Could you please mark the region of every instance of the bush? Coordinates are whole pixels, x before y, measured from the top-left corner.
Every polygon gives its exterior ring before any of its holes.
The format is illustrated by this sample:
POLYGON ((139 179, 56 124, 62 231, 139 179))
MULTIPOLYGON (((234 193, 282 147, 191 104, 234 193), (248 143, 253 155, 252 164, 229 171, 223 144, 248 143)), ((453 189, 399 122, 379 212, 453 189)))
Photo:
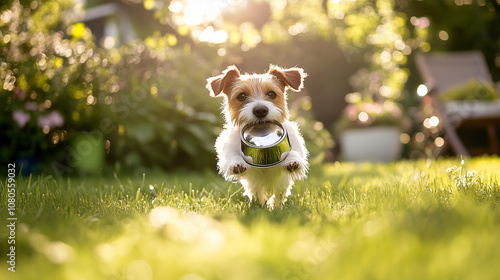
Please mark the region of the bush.
POLYGON ((56 158, 62 155, 57 153, 59 143, 69 140, 71 131, 79 128, 79 122, 75 122, 72 117, 79 112, 79 100, 89 89, 89 85, 84 83, 85 60, 89 59, 93 52, 90 34, 81 29, 79 34, 75 34, 75 26, 63 25, 63 19, 70 15, 72 1, 46 1, 43 5, 36 1, 22 4, 18 1, 13 1, 0 7, 0 37, 4 37, 0 42, 0 79, 2 90, 0 101, 5 107, 0 114, 0 128, 5 132, 7 143, 3 145, 0 157, 1 162, 12 161, 17 157, 56 158), (65 34, 66 29, 75 36, 65 34))
POLYGON ((197 168, 204 166, 215 160, 215 152, 213 146, 217 130, 222 125, 218 114, 218 102, 210 98, 205 86, 205 80, 210 70, 209 65, 190 51, 181 49, 169 50, 171 56, 165 60, 159 59, 154 52, 139 42, 114 51, 123 57, 114 65, 113 72, 106 75, 95 75, 95 84, 105 84, 105 92, 98 92, 97 101, 102 102, 101 117, 115 124, 111 133, 107 134, 111 147, 110 158, 116 162, 121 162, 128 167, 147 166, 158 166, 164 168, 186 167, 197 168), (109 78, 120 77, 117 81, 109 82, 109 78))
MULTIPOLYGON (((153 37, 128 43, 118 48, 105 49, 95 45, 90 31, 83 23, 73 23, 78 10, 72 1, 56 0, 52 1, 11 1, 0 6, 0 82, 2 86, 0 101, 6 108, 0 112, 0 128, 6 135, 1 151, 0 160, 4 162, 20 161, 19 157, 28 157, 50 167, 59 175, 79 171, 99 171, 102 167, 104 153, 106 162, 116 170, 137 170, 154 167, 165 169, 215 167, 215 151, 213 147, 216 137, 222 126, 222 119, 219 115, 219 100, 210 98, 205 84, 213 69, 221 65, 212 59, 213 55, 200 56, 207 50, 213 51, 212 46, 196 45, 196 52, 190 50, 194 44, 181 44, 169 34, 163 35, 156 32, 153 37)), ((312 154, 320 160, 331 143, 330 135, 312 119, 309 112, 298 108, 292 112, 301 123, 305 137, 312 154)))
POLYGON ((129 169, 145 166, 156 166, 165 168, 206 166, 207 161, 214 161, 213 141, 220 123, 217 115, 217 103, 210 99, 204 87, 210 68, 202 59, 191 53, 188 47, 170 47, 159 50, 150 49, 141 42, 133 42, 118 49, 103 49, 94 47, 90 31, 81 23, 71 25, 64 21, 73 15, 72 1, 25 2, 13 1, 0 7, 0 38, 0 59, 2 92, 0 102, 6 105, 0 114, 0 126, 6 135, 6 144, 2 145, 1 162, 15 161, 18 156, 30 156, 43 163, 52 164, 59 173, 74 171, 82 162, 74 157, 85 157, 70 142, 83 131, 105 143, 108 163, 123 163, 129 169))

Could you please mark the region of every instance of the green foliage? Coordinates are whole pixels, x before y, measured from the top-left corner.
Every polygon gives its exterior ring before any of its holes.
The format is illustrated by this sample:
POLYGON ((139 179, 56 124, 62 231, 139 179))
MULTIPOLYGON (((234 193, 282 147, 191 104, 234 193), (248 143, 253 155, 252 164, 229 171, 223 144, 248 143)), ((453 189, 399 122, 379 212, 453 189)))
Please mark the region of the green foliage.
POLYGON ((46 157, 53 154, 53 147, 60 141, 68 139, 68 127, 79 128, 71 119, 71 112, 79 111, 79 100, 89 89, 84 80, 84 63, 93 53, 89 31, 80 31, 78 40, 64 34, 65 27, 70 31, 75 29, 74 25, 63 24, 63 19, 71 10, 72 1, 48 1, 43 4, 34 0, 24 6, 17 1, 11 1, 11 3, 0 7, 1 20, 0 25, 0 55, 0 80, 2 87, 0 91, 0 101, 4 107, 0 114, 0 123, 2 130, 10 141, 7 145, 2 145, 1 162, 12 161, 14 156, 33 156, 46 157))
POLYGON ((464 85, 452 88, 447 91, 439 96, 439 100, 444 102, 449 101, 456 101, 479 100, 486 100, 493 101, 499 98, 497 90, 495 89, 494 85, 479 81, 475 80, 471 80, 464 84, 464 85))
POLYGON ((409 32, 406 25, 407 19, 405 14, 397 12, 395 0, 379 0, 375 1, 342 1, 329 6, 329 12, 336 16, 336 21, 335 33, 339 42, 344 49, 354 48, 363 51, 365 58, 368 62, 366 67, 360 69, 350 80, 353 87, 361 97, 357 97, 357 102, 348 99, 353 93, 346 96, 347 105, 340 117, 334 125, 334 131, 339 134, 346 129, 370 126, 399 126, 408 125, 409 119, 403 116, 402 107, 399 102, 405 98, 404 89, 409 73, 404 67, 407 61, 407 56, 423 42, 418 36, 409 32))
POLYGON ((407 61, 407 57, 413 50, 418 48, 422 40, 415 34, 410 33, 406 26, 407 18, 405 14, 397 11, 396 6, 396 1, 390 0, 365 0, 361 1, 341 1, 328 4, 328 13, 332 19, 336 39, 347 53, 362 52, 367 65, 351 78, 351 83, 356 91, 374 100, 383 100, 388 99, 398 102, 404 95, 403 89, 407 80, 409 73, 404 67, 407 61))
MULTIPOLYGON (((195 41, 212 43, 218 47, 231 50, 229 59, 238 57, 237 53, 251 50, 261 44, 279 44, 285 42, 292 44, 297 37, 310 39, 323 38, 334 46, 334 39, 340 45, 348 58, 359 55, 365 60, 365 66, 371 74, 369 84, 355 89, 364 94, 383 99, 388 98, 395 100, 402 96, 402 91, 408 75, 408 71, 402 68, 412 50, 420 47, 423 42, 419 36, 410 33, 406 26, 407 20, 405 14, 397 11, 395 0, 365 0, 360 1, 249 1, 235 6, 223 13, 220 10, 229 5, 230 1, 217 4, 205 4, 213 9, 204 10, 196 22, 189 24, 191 15, 187 12, 194 2, 178 1, 187 8, 176 10, 174 3, 168 6, 158 0, 160 17, 171 16, 177 24, 178 30, 189 30, 195 41), (218 31, 226 33, 228 39, 215 43, 215 35, 218 31), (218 11, 222 20, 210 20, 211 12, 218 11)), ((300 53, 288 59, 298 59, 304 53, 300 53)))
MULTIPOLYGON (((9 272, 5 261, 0 266, 0 277, 7 279, 123 279, 135 277, 141 279, 198 279, 358 279, 497 279, 500 275, 496 265, 500 260, 498 239, 500 214, 500 160, 496 158, 477 158, 464 163, 454 160, 403 162, 388 165, 374 164, 328 164, 321 168, 314 166, 309 180, 297 184, 283 209, 272 211, 251 205, 242 194, 243 190, 212 173, 190 173, 129 175, 101 178, 55 180, 49 176, 16 177, 17 190, 16 273, 9 272)), ((0 204, 7 205, 6 180, 0 182, 0 204)), ((0 210, 0 218, 5 221, 7 212, 0 210)))
MULTIPOLYGON (((351 91, 342 87, 332 90, 332 84, 350 83, 354 89, 374 102, 383 103, 385 99, 411 106, 404 88, 409 74, 405 67, 409 56, 416 50, 450 50, 479 48, 484 51, 495 80, 498 75, 498 67, 494 65, 498 50, 498 6, 493 0, 479 1, 404 1, 382 0, 344 1, 247 1, 232 6, 230 1, 144 1, 128 0, 121 3, 129 8, 143 7, 150 17, 147 25, 138 18, 131 21, 142 38, 151 35, 142 41, 131 42, 117 49, 103 49, 94 45, 92 35, 83 23, 74 23, 81 7, 68 0, 37 1, 6 1, 0 7, 0 103, 6 107, 0 112, 0 129, 5 136, 0 149, 0 162, 13 161, 16 156, 33 156, 48 163, 58 162, 71 171, 79 166, 68 162, 70 143, 79 132, 88 131, 99 134, 107 153, 106 162, 129 169, 147 166, 167 168, 186 166, 196 168, 212 164, 215 157, 212 145, 221 123, 217 113, 217 101, 209 99, 204 88, 205 78, 214 74, 211 70, 225 64, 244 64, 253 66, 265 60, 265 65, 276 60, 289 66, 308 64, 318 78, 309 86, 315 104, 335 103, 342 107, 341 97, 324 103, 325 95, 342 95, 351 91), (355 74, 351 79, 339 78, 338 72, 329 72, 333 67, 355 74), (192 5, 203 5, 201 16, 193 13, 192 5), (320 82, 326 80, 333 81, 332 76, 342 80, 329 84, 320 82), (150 27, 159 22, 165 25, 157 29, 150 27)), ((312 155, 321 155, 332 143, 327 134, 308 111, 304 117, 293 115, 299 119, 312 155)), ((91 6, 106 1, 90 1, 91 6)))
POLYGON ((90 149, 101 150, 105 143, 108 162, 118 168, 157 167, 167 168, 213 166, 215 155, 213 147, 217 130, 220 125, 217 102, 210 99, 205 88, 205 80, 212 68, 210 63, 191 52, 189 44, 173 48, 170 40, 168 44, 153 44, 155 39, 149 40, 151 47, 139 41, 126 44, 117 49, 96 48, 92 41, 92 34, 82 23, 68 24, 78 10, 73 9, 72 1, 58 1, 21 3, 14 1, 1 6, 0 36, 1 88, 0 100, 6 107, 0 113, 0 125, 9 142, 2 146, 1 162, 14 161, 17 156, 31 156, 52 165, 60 175, 84 167, 79 159, 85 157, 78 149, 79 145, 69 145, 78 132, 87 132, 100 142, 90 145, 90 149))
MULTIPOLYGON (((131 168, 141 166, 172 168, 186 166, 194 168, 205 167, 213 163, 215 156, 213 146, 217 130, 221 126, 217 101, 211 99, 205 88, 205 80, 211 68, 208 64, 187 49, 169 49, 166 59, 160 59, 154 52, 166 50, 149 49, 139 42, 135 44, 123 46, 115 51, 121 57, 106 75, 99 74, 100 68, 96 69, 94 84, 106 85, 110 92, 100 93, 96 98, 105 102, 100 114, 105 119, 109 119, 114 125, 108 136, 112 147, 110 154, 115 162, 131 168), (113 88, 118 88, 115 93, 113 88), (118 80, 110 80, 118 77, 118 80)), ((113 56, 113 50, 105 53, 113 56)))
POLYGON ((316 121, 312 115, 312 104, 309 96, 300 96, 298 97, 291 98, 289 108, 292 120, 296 121, 299 125, 300 132, 305 140, 306 146, 310 154, 309 161, 311 165, 321 165, 326 156, 326 152, 334 146, 334 143, 330 133, 321 122, 316 121))
MULTIPOLYGON (((450 51, 481 50, 485 57, 494 81, 500 80, 500 67, 496 60, 500 53, 500 43, 498 39, 500 35, 500 6, 496 0, 474 1, 460 1, 436 0, 434 1, 408 1, 402 6, 403 10, 410 18, 426 20, 428 26, 424 38, 429 44, 428 50, 437 51, 450 51)), ((420 22, 414 20, 413 23, 420 22)))
MULTIPOLYGON (((205 79, 211 75, 215 59, 203 59, 204 46, 197 47, 195 52, 190 44, 180 44, 174 34, 156 32, 150 37, 110 49, 95 47, 90 30, 81 23, 68 24, 77 12, 69 1, 32 2, 28 3, 13 1, 1 7, 2 19, 1 31, 4 38, 0 40, 3 91, 0 96, 7 106, 1 113, 0 124, 11 142, 2 146, 2 162, 14 161, 19 156, 31 156, 49 165, 59 175, 79 170, 90 170, 85 162, 94 162, 81 150, 87 146, 92 150, 88 154, 106 153, 106 162, 111 164, 115 170, 127 170, 147 167, 174 168, 182 167, 199 168, 214 166, 215 156, 213 144, 222 124, 222 120, 219 116, 219 100, 211 99, 205 88, 205 79), (44 125, 43 119, 56 119, 55 123, 44 125), (83 134, 88 140, 77 139, 83 134), (35 26, 34 21, 44 23, 35 26)), ((332 144, 328 134, 316 126, 316 130, 311 128, 306 137, 314 156, 323 157, 325 149, 332 144)), ((309 112, 300 119, 304 122, 314 123, 309 112)), ((101 160, 97 160, 94 170, 102 168, 101 160)), ((92 156, 95 160, 101 156, 92 156)))

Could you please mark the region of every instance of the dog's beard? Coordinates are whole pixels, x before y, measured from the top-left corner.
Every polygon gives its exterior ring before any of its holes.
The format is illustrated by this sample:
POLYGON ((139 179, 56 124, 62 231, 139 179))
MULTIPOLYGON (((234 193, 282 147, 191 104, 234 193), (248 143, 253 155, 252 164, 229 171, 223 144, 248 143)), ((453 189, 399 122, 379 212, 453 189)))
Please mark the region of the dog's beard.
POLYGON ((247 104, 240 109, 237 120, 236 119, 237 124, 241 126, 249 124, 253 125, 254 124, 264 122, 271 122, 275 121, 282 122, 284 121, 283 117, 284 113, 282 109, 281 109, 276 106, 271 102, 264 100, 260 100, 258 101, 254 101, 247 104), (268 110, 268 114, 263 118, 259 118, 253 114, 253 109, 258 105, 262 106, 266 106, 268 110))

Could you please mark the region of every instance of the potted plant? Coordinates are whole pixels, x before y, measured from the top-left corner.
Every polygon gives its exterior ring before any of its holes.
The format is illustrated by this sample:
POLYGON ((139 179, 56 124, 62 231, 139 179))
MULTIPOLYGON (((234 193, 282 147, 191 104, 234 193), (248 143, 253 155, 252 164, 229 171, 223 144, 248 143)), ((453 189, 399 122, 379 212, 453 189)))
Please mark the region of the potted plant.
MULTIPOLYGON (((339 137, 341 152, 344 159, 348 161, 362 162, 366 161, 377 162, 388 162, 396 160, 401 156, 403 145, 400 140, 400 136, 404 126, 408 125, 409 119, 403 115, 400 105, 394 101, 386 100, 379 101, 365 100, 361 100, 361 98, 355 98, 356 102, 349 103, 344 110, 342 115, 335 125, 334 130, 339 137)), ((358 93, 353 93, 351 95, 361 95, 358 93)))

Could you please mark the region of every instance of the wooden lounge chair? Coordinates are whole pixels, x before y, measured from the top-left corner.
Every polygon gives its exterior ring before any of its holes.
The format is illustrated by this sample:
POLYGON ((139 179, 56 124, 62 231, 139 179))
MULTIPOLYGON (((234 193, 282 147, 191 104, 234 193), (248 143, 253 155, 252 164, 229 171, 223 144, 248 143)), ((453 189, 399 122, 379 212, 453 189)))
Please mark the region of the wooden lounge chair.
MULTIPOLYGON (((435 156, 441 154, 446 148, 450 147, 456 155, 469 156, 473 155, 492 154, 499 154, 499 140, 497 131, 500 127, 500 100, 492 101, 468 100, 470 101, 456 101, 445 103, 439 101, 439 96, 451 89, 465 84, 472 79, 482 82, 493 84, 486 62, 481 52, 477 51, 470 51, 466 52, 446 53, 418 53, 416 56, 416 65, 425 84, 429 91, 428 95, 432 100, 432 104, 440 113, 440 120, 443 126, 443 133, 445 140, 445 145, 442 149, 436 150, 435 156), (488 143, 487 147, 478 148, 476 147, 466 147, 456 131, 459 129, 471 129, 485 129, 488 139, 488 143)), ((497 94, 500 94, 500 83, 496 87, 497 94)))

